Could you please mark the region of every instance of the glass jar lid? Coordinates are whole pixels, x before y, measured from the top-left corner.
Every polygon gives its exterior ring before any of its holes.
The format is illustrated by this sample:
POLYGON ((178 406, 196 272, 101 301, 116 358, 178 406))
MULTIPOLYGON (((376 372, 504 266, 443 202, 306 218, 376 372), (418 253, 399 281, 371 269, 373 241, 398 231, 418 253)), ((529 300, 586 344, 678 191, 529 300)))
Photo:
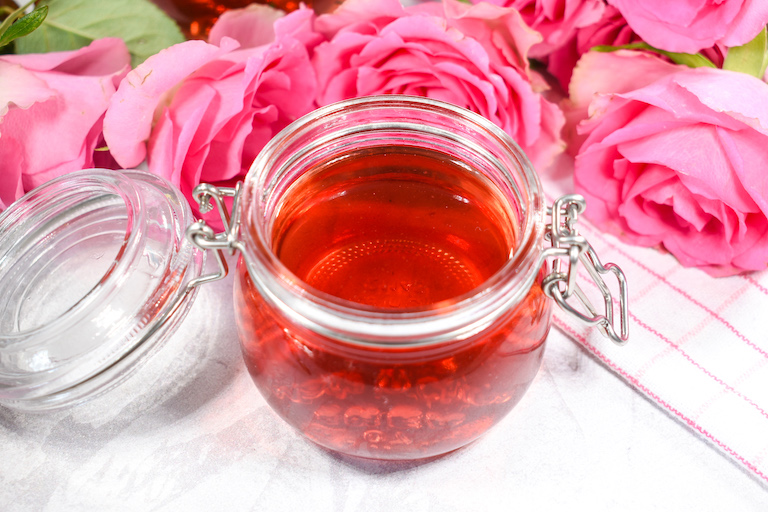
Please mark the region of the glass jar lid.
POLYGON ((66 175, 49 182, 21 198, 0 215, 0 404, 22 410, 45 410, 80 402, 109 390, 127 377, 152 350, 158 348, 166 334, 182 319, 191 304, 195 288, 189 284, 198 279, 204 264, 204 253, 185 240, 185 228, 195 220, 183 195, 164 179, 145 172, 90 169, 66 175))

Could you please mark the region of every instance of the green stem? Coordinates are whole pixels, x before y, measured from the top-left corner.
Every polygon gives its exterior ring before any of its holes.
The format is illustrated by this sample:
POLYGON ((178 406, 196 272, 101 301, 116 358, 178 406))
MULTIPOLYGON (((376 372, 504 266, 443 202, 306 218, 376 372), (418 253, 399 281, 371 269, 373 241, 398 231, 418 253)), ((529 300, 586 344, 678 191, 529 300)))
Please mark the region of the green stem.
POLYGON ((669 57, 674 63, 688 66, 693 68, 698 67, 706 67, 717 68, 714 63, 699 53, 695 54, 690 54, 665 51, 651 46, 644 42, 639 42, 616 46, 600 45, 591 48, 592 50, 602 52, 610 52, 622 49, 637 50, 645 50, 669 57))

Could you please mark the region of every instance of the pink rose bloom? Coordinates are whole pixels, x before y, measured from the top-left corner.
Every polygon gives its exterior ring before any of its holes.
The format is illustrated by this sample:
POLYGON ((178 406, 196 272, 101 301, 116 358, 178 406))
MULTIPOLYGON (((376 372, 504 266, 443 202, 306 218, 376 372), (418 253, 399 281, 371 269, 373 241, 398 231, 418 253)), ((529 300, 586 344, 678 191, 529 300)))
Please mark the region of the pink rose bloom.
MULTIPOLYGON (((591 117, 580 126, 587 136, 575 161, 575 188, 588 199, 587 216, 598 225, 631 243, 644 246, 661 246, 676 256, 683 265, 698 267, 715 276, 765 269, 768 265, 768 182, 765 178, 765 163, 768 159, 768 84, 746 74, 710 68, 690 68, 679 66, 675 73, 669 73, 646 85, 623 93, 602 94, 595 97, 590 107, 591 117)), ((625 67, 623 73, 634 74, 633 68, 625 67)))
POLYGON ((564 120, 558 107, 547 101, 539 92, 544 89, 543 81, 528 69, 527 55, 530 47, 540 41, 540 36, 527 27, 517 11, 488 4, 468 5, 451 0, 403 8, 397 0, 348 0, 333 13, 319 17, 314 27, 329 40, 315 47, 313 61, 318 74, 318 103, 322 105, 349 98, 381 94, 408 94, 442 100, 479 113, 499 126, 514 138, 539 170, 547 168, 563 147, 559 134, 564 120))
POLYGON ((590 25, 577 29, 569 41, 558 49, 550 53, 546 58, 547 69, 560 83, 564 90, 567 90, 574 68, 582 55, 590 51, 593 47, 601 45, 614 46, 619 46, 639 41, 639 37, 634 33, 623 17, 615 7, 607 5, 598 21, 590 25))
POLYGON ((603 0, 470 0, 474 4, 484 1, 500 6, 514 8, 520 12, 524 20, 529 26, 542 34, 543 41, 534 45, 529 53, 531 58, 541 58, 560 48, 572 39, 578 29, 594 24, 600 20, 606 7, 603 0))
POLYGON ((652 46, 672 52, 695 53, 702 49, 720 44, 728 47, 739 46, 751 41, 768 23, 768 2, 760 0, 607 0, 619 10, 632 28, 642 39, 652 46))
MULTIPOLYGON (((274 41, 250 40, 250 44, 265 43, 255 47, 241 48, 235 40, 227 37, 225 27, 214 28, 212 32, 217 45, 198 41, 187 41, 164 50, 146 60, 128 75, 113 98, 105 119, 104 134, 114 158, 124 167, 135 167, 146 158, 149 170, 168 179, 189 198, 195 186, 202 182, 220 185, 230 185, 243 178, 261 148, 280 130, 292 121, 313 109, 316 90, 315 75, 305 45, 292 35, 294 28, 301 28, 308 14, 306 9, 284 17, 276 22, 274 41)), ((214 225, 221 226, 215 215, 209 218, 214 225)), ((235 30, 235 36, 244 37, 242 30, 235 30)))
POLYGON ((51 179, 72 171, 104 165, 105 155, 94 150, 104 145, 101 137, 103 116, 119 82, 129 70, 130 56, 124 43, 118 39, 102 39, 76 51, 0 56, 0 210, 4 209, 23 194, 51 179))

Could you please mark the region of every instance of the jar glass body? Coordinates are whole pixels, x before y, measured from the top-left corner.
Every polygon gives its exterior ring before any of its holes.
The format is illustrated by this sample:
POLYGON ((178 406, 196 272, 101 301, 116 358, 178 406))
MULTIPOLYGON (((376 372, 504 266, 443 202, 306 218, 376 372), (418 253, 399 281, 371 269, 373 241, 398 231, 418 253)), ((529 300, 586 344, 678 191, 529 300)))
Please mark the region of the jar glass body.
MULTIPOLYGON (((551 305, 541 288, 541 262, 544 210, 539 181, 520 149, 501 130, 479 116, 445 104, 421 98, 381 97, 353 100, 321 109, 294 123, 275 138, 259 156, 248 175, 237 209, 242 256, 235 282, 235 308, 245 362, 259 390, 278 414, 316 444, 343 454, 376 459, 403 460, 425 458, 447 453, 476 439, 504 417, 522 397, 538 370, 550 322, 551 305), (478 202, 506 235, 507 251, 498 269, 469 291, 430 302, 394 307, 341 297, 311 286, 278 257, 284 216, 304 219, 318 192, 303 185, 308 175, 322 175, 327 162, 343 162, 346 156, 358 152, 403 147, 449 157, 469 179, 458 184, 436 172, 409 171, 397 177, 397 187, 407 186, 402 180, 433 178, 466 204, 474 198, 465 183, 476 183, 483 200, 478 202)), ((333 181, 335 199, 353 193, 344 188, 389 173, 361 165, 333 181)), ((384 260, 405 243, 401 233, 394 248, 372 251, 364 242, 333 265, 384 253, 384 260)), ((446 236, 462 244, 478 226, 458 223, 445 227, 446 236)), ((468 260, 460 262, 436 248, 452 273, 484 257, 469 246, 468 260)), ((402 295, 416 292, 419 286, 401 280, 383 286, 402 295)), ((345 283, 345 289, 362 288, 382 280, 378 276, 345 283)), ((420 227, 431 218, 431 213, 418 218, 420 227)), ((408 251, 425 244, 408 242, 408 251)), ((345 222, 342 214, 333 225, 345 222)))

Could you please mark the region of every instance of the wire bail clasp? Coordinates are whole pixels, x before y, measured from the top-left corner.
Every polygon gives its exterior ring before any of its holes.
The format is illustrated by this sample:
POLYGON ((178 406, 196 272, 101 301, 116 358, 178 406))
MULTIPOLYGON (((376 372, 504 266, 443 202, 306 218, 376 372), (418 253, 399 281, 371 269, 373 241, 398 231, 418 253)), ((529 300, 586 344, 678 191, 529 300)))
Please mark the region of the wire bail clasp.
POLYGON ((547 225, 546 239, 552 245, 544 250, 544 258, 554 258, 552 270, 544 279, 542 285, 544 293, 551 298, 565 311, 588 325, 597 327, 600 332, 618 345, 624 345, 628 340, 628 296, 626 278, 620 267, 612 263, 602 264, 594 250, 585 237, 580 235, 576 227, 579 216, 586 208, 586 201, 581 195, 572 194, 559 197, 547 211, 551 218, 551 223, 547 225), (604 314, 600 314, 576 282, 580 261, 601 293, 604 300, 604 314), (616 277, 619 287, 619 334, 617 334, 614 313, 614 301, 610 290, 602 276, 611 273, 616 277), (574 308, 568 301, 574 294, 587 313, 587 315, 574 308), (562 267, 565 260, 568 268, 562 267))
POLYGON ((222 279, 228 274, 228 267, 224 254, 225 250, 229 251, 230 255, 234 254, 235 250, 239 250, 239 243, 237 239, 239 224, 239 215, 237 206, 241 189, 241 183, 237 184, 235 188, 223 187, 217 187, 204 182, 193 189, 193 197, 198 204, 200 212, 204 214, 213 210, 215 204, 224 225, 224 232, 217 233, 202 219, 190 225, 186 231, 186 238, 194 245, 203 250, 211 250, 216 258, 220 272, 201 277, 195 285, 222 279), (227 208, 224 200, 229 197, 233 198, 232 214, 227 208))

